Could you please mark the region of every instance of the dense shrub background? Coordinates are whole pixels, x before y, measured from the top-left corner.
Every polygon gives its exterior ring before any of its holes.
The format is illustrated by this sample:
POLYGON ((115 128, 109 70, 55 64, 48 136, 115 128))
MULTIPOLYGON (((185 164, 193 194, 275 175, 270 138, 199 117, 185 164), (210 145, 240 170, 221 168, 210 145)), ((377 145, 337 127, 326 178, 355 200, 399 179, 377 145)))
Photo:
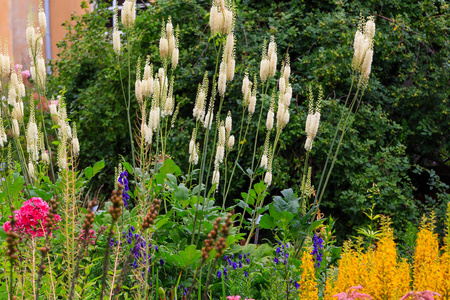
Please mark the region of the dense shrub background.
MULTIPOLYGON (((258 73, 262 41, 275 34, 280 59, 288 52, 291 58, 293 95, 290 121, 283 134, 280 152, 274 166, 273 194, 290 187, 298 192, 304 158, 304 127, 307 111, 306 94, 310 83, 317 92, 318 83, 323 86, 326 98, 322 111, 322 121, 310 161, 316 181, 320 177, 337 120, 350 85, 350 77, 353 39, 360 14, 364 16, 374 15, 377 28, 371 79, 359 111, 354 117, 352 130, 347 134, 321 207, 324 213, 338 218, 338 233, 340 238, 354 234, 354 229, 369 222, 362 213, 376 203, 375 212, 391 215, 398 230, 407 222, 417 222, 423 211, 440 208, 449 200, 448 185, 450 181, 449 100, 450 91, 449 4, 444 1, 328 1, 296 1, 236 1, 237 14, 235 27, 237 63, 235 80, 228 84, 224 111, 232 110, 236 129, 240 114, 241 82, 246 67, 253 74, 258 73)), ((112 49, 110 21, 113 14, 100 3, 99 8, 80 17, 72 16, 77 25, 67 25, 68 33, 60 44, 60 58, 51 65, 55 73, 48 86, 54 93, 65 87, 70 117, 77 122, 81 147, 80 168, 104 158, 107 166, 93 189, 105 185, 104 191, 112 187, 114 168, 123 157, 131 160, 125 109, 120 82, 119 67, 127 87, 126 54, 117 60, 112 49)), ((136 23, 131 52, 132 87, 137 59, 150 55, 155 67, 159 67, 158 45, 161 20, 172 16, 173 24, 180 24, 180 65, 176 72, 175 93, 180 112, 168 151, 185 172, 187 164, 186 150, 192 127, 192 110, 198 85, 205 71, 213 72, 215 52, 208 25, 210 1, 157 1, 140 12, 136 23)), ((246 188, 246 177, 237 173, 231 199, 239 197, 240 188, 246 188)), ((247 141, 248 151, 255 137, 249 134, 247 141)), ((137 106, 134 102, 132 116, 136 115, 137 106)), ((240 164, 248 165, 244 158, 240 164)))

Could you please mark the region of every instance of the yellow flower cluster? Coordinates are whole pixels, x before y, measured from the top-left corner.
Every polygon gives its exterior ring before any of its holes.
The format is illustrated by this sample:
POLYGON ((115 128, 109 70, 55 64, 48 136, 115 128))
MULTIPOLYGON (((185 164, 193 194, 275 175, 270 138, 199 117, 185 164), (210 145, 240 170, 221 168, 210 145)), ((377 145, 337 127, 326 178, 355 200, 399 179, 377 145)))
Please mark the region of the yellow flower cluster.
POLYGON ((327 278, 325 290, 325 300, 333 300, 332 296, 341 292, 347 291, 350 287, 360 285, 364 288, 364 292, 370 295, 375 299, 400 299, 404 294, 410 290, 409 284, 411 280, 410 277, 410 269, 407 261, 399 261, 398 258, 392 230, 389 226, 389 222, 386 218, 383 228, 383 235, 377 244, 376 248, 363 252, 359 244, 353 247, 350 241, 344 246, 343 253, 338 266, 339 271, 336 280, 333 275, 327 278))
POLYGON ((434 228, 433 215, 431 218, 431 222, 426 223, 426 218, 422 221, 422 225, 418 234, 416 247, 414 257, 413 272, 414 282, 413 284, 414 290, 420 291, 424 290, 437 291, 440 285, 440 279, 441 275, 439 271, 440 267, 439 247, 437 234, 433 233, 434 228))
POLYGON ((393 232, 391 228, 389 219, 385 218, 382 222, 382 236, 374 248, 363 252, 360 241, 354 244, 350 241, 344 244, 343 253, 335 270, 328 270, 328 275, 325 286, 324 300, 332 300, 334 295, 348 290, 350 287, 360 285, 364 288, 364 293, 371 295, 374 300, 399 299, 409 291, 423 291, 427 290, 439 293, 442 297, 434 296, 438 299, 450 299, 450 205, 449 203, 447 219, 447 234, 441 256, 439 250, 438 236, 434 232, 435 215, 431 214, 429 222, 425 217, 419 229, 412 268, 406 260, 400 261, 396 249, 393 232))
POLYGON ((416 249, 414 257, 413 273, 414 279, 413 286, 415 290, 430 290, 438 293, 443 297, 437 297, 437 299, 450 299, 450 220, 450 204, 449 202, 447 212, 447 234, 445 239, 445 243, 441 256, 439 252, 438 236, 434 233, 435 221, 434 213, 431 214, 429 222, 428 223, 425 217, 422 222, 420 230, 418 234, 416 249))
POLYGON ((299 292, 300 299, 318 300, 318 291, 315 272, 313 260, 312 256, 308 251, 304 251, 302 255, 301 276, 299 283, 300 287, 299 292))

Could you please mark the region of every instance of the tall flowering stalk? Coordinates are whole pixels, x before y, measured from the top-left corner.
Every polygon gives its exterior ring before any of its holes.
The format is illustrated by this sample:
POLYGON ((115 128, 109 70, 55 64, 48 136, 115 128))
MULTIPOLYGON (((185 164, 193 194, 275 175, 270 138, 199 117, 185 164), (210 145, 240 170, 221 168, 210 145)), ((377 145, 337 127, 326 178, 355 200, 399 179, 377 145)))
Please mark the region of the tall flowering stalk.
POLYGON ((322 238, 317 236, 317 234, 314 234, 313 241, 313 250, 311 253, 315 260, 314 268, 319 268, 322 261, 322 257, 323 255, 322 251, 323 247, 323 242, 322 238))
MULTIPOLYGON (((357 110, 368 85, 373 57, 373 49, 375 33, 375 25, 373 17, 369 17, 366 23, 361 19, 356 32, 354 42, 354 55, 352 63, 351 86, 348 94, 330 146, 314 200, 315 210, 311 217, 311 222, 315 218, 325 191, 328 181, 331 175, 345 134, 351 126, 350 117, 354 109, 357 110), (350 102, 349 109, 347 109, 347 105, 355 83, 356 83, 356 91, 350 102)), ((312 145, 312 133, 314 133, 314 128, 310 125, 317 123, 312 121, 310 116, 309 125, 307 121, 307 132, 309 139, 305 145, 307 151, 312 145)), ((297 253, 302 247, 305 239, 304 235, 302 241, 298 244, 297 253)))

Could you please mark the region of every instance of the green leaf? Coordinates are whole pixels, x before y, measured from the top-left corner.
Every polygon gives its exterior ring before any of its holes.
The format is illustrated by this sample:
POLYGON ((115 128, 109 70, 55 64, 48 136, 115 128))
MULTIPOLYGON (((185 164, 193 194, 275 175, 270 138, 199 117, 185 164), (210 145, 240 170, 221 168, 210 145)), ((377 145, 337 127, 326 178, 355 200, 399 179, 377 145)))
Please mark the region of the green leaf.
POLYGON ((262 194, 266 188, 266 186, 263 181, 260 181, 260 182, 254 185, 254 189, 258 195, 262 194))
POLYGON ((177 255, 173 257, 175 262, 182 268, 186 268, 195 264, 200 261, 201 255, 201 251, 196 249, 196 245, 190 245, 184 250, 180 251, 177 255))
POLYGON ((170 184, 168 185, 171 187, 176 187, 177 183, 177 179, 176 176, 175 176, 172 174, 168 174, 166 175, 169 180, 170 184))
POLYGON ((123 160, 122 164, 125 168, 129 174, 134 174, 132 166, 128 163, 124 161, 123 160))
POLYGON ((93 174, 92 176, 96 175, 99 172, 105 167, 105 163, 104 160, 102 160, 94 164, 93 170, 93 174))
POLYGON ((174 200, 179 201, 184 201, 189 199, 189 190, 181 183, 177 188, 174 193, 174 200))
POLYGON ((164 162, 163 166, 160 168, 159 173, 164 175, 165 176, 168 174, 173 174, 177 176, 181 174, 181 169, 175 164, 173 160, 169 159, 166 159, 164 162))
POLYGON ((267 229, 272 230, 275 226, 274 218, 268 214, 265 214, 261 219, 259 224, 262 229, 267 229))
POLYGON ((87 179, 90 180, 92 178, 93 174, 93 168, 91 167, 87 167, 84 171, 84 173, 87 179))

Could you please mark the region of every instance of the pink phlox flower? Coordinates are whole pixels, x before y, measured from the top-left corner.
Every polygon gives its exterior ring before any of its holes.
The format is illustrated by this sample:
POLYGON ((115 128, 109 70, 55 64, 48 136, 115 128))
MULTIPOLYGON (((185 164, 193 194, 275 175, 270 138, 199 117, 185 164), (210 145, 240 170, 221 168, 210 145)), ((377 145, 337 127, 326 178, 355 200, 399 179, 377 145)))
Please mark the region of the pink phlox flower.
POLYGON ((230 300, 240 300, 241 298, 241 296, 237 295, 235 296, 227 296, 227 299, 230 300))
POLYGON ((402 300, 408 300, 406 299, 415 300, 433 300, 435 299, 434 296, 442 297, 439 293, 430 291, 428 290, 424 290, 426 291, 416 291, 418 292, 411 291, 404 295, 401 299, 402 300))
POLYGON ((360 285, 357 286, 350 287, 347 293, 343 292, 332 296, 333 297, 338 297, 338 300, 345 300, 364 299, 372 299, 371 295, 360 293, 357 291, 362 289, 364 288, 360 285))
POLYGON ((28 78, 32 75, 31 74, 29 70, 23 70, 23 66, 19 64, 15 64, 15 71, 18 72, 20 68, 21 71, 22 69, 21 73, 22 77, 28 78))
MULTIPOLYGON (((47 220, 47 216, 49 209, 49 205, 42 198, 34 197, 24 202, 20 210, 15 210, 14 212, 16 221, 14 231, 24 234, 28 234, 34 237, 38 236, 40 237, 45 236, 47 231, 46 226, 47 220)), ((10 220, 3 225, 5 232, 9 231, 11 228, 10 220)), ((61 221, 61 217, 55 213, 55 221, 57 222, 61 221)))
POLYGON ((31 73, 30 70, 23 70, 21 73, 24 78, 29 79, 27 78, 31 77, 31 73))

